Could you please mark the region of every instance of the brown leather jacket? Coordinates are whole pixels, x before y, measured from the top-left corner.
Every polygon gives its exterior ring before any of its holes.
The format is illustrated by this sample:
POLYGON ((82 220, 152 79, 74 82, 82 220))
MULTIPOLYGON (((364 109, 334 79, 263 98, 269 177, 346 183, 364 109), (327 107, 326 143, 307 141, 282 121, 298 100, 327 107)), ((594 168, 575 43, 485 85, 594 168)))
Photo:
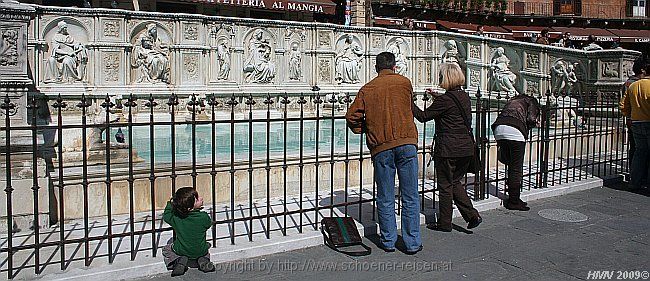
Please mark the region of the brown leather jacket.
POLYGON ((379 72, 378 76, 362 87, 346 114, 347 126, 355 133, 366 133, 366 139, 368 147, 373 156, 380 152, 403 145, 410 144, 417 145, 418 135, 411 108, 412 98, 412 85, 409 79, 390 70, 384 69, 379 72))
POLYGON ((453 95, 457 98, 467 117, 471 120, 471 101, 469 96, 464 90, 460 89, 449 90, 445 94, 435 97, 431 105, 423 111, 413 104, 413 110, 414 116, 418 121, 423 122, 435 120, 435 136, 434 157, 465 157, 472 156, 474 153, 472 137, 469 135, 468 126, 462 116, 461 112, 450 96, 453 95))

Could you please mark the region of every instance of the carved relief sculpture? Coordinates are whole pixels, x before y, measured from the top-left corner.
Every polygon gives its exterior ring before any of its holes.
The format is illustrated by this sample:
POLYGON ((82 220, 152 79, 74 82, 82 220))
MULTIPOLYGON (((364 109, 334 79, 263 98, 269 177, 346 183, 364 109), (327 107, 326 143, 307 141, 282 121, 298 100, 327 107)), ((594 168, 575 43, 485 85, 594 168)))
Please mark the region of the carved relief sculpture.
POLYGON ((526 63, 528 68, 532 68, 537 69, 539 68, 539 55, 535 54, 526 54, 526 63))
POLYGON ((183 60, 183 64, 184 64, 187 76, 189 79, 194 81, 198 80, 199 74, 199 60, 198 55, 194 54, 188 54, 184 56, 183 60))
POLYGON ((511 94, 517 95, 518 93, 514 86, 516 75, 511 71, 509 67, 510 59, 505 55, 505 51, 502 47, 498 47, 494 52, 491 58, 490 69, 490 85, 491 91, 504 92, 511 94))
POLYGON ((119 37, 119 28, 120 26, 118 21, 110 20, 104 22, 104 26, 103 33, 105 37, 119 37))
POLYGON ((476 45, 471 45, 470 43, 469 48, 469 57, 475 59, 480 59, 480 46, 476 45))
POLYGON ((573 86, 578 80, 575 72, 575 68, 577 65, 577 63, 568 63, 562 60, 557 60, 551 68, 552 86, 552 93, 562 93, 569 94, 572 92, 573 86))
POLYGON ((326 31, 319 31, 318 36, 319 45, 322 47, 329 47, 330 45, 330 33, 326 31))
POLYGON ((228 80, 230 71, 231 61, 231 53, 230 49, 227 45, 226 39, 219 43, 217 47, 218 73, 217 80, 228 80))
POLYGON ((602 65, 602 77, 610 77, 614 78, 619 76, 618 68, 618 63, 616 62, 603 62, 602 65))
POLYGON ((295 34, 300 38, 300 40, 304 42, 306 38, 307 34, 307 32, 305 28, 303 27, 297 28, 299 27, 291 27, 287 26, 286 28, 285 37, 288 39, 295 34))
POLYGON ((337 52, 337 56, 335 58, 336 75, 335 80, 338 84, 344 83, 353 84, 360 83, 359 74, 363 57, 363 51, 359 45, 352 40, 352 36, 347 35, 344 40, 344 46, 337 52))
POLYGON ((293 43, 291 47, 289 62, 289 79, 292 80, 300 80, 302 76, 302 70, 301 66, 302 56, 301 52, 298 49, 298 45, 297 43, 293 43))
POLYGON ((320 80, 324 82, 331 82, 331 74, 330 70, 331 66, 330 64, 330 60, 326 59, 320 59, 319 62, 319 72, 320 80))
POLYGON ((624 61, 623 64, 623 68, 622 66, 623 71, 622 75, 623 80, 626 80, 635 75, 634 74, 632 67, 633 67, 633 61, 624 61))
POLYGON ((64 82, 68 83, 83 80, 86 74, 86 66, 88 62, 88 49, 77 41, 68 33, 66 21, 60 21, 57 25, 57 32, 52 39, 50 43, 50 57, 46 60, 44 78, 44 83, 60 83, 64 82))
POLYGON ((431 61, 426 61, 425 64, 424 75, 425 73, 425 82, 429 84, 431 83, 431 79, 432 63, 431 61))
POLYGON ((138 83, 148 82, 149 83, 156 83, 158 82, 169 83, 170 69, 169 54, 169 50, 167 45, 158 38, 156 23, 148 24, 146 33, 141 34, 136 41, 131 61, 132 67, 137 68, 136 81, 138 83))
POLYGON ((539 94, 539 83, 535 81, 526 80, 526 94, 530 96, 534 96, 539 94))
POLYGON ((380 36, 373 36, 373 48, 377 49, 382 47, 382 37, 380 36))
POLYGON ((197 40, 198 38, 198 28, 196 25, 192 24, 186 24, 184 30, 185 28, 184 37, 187 40, 197 40))
POLYGON ((407 47, 403 46, 405 40, 401 38, 397 38, 392 42, 388 45, 387 52, 393 53, 395 57, 396 65, 395 72, 401 75, 405 75, 408 69, 406 57, 403 51, 407 47))
POLYGON ((459 54, 457 44, 455 40, 449 40, 444 43, 445 50, 446 49, 442 56, 442 62, 445 63, 454 63, 459 64, 459 54))
POLYGON ((115 82, 119 80, 119 64, 120 60, 119 53, 104 53, 102 58, 103 64, 104 80, 108 82, 115 82))
POLYGON ((18 30, 14 29, 0 31, 0 66, 16 66, 18 63, 18 50, 17 46, 18 36, 18 30))
POLYGON ((269 43, 268 39, 264 38, 262 29, 254 32, 254 33, 248 44, 248 56, 244 64, 245 81, 251 83, 270 83, 276 75, 275 65, 271 57, 273 51, 272 47, 269 43))
POLYGON ((225 35, 227 35, 231 37, 234 37, 236 32, 236 26, 233 24, 220 23, 219 25, 213 25, 210 32, 212 37, 216 38, 219 32, 223 30, 225 35))
POLYGON ((470 79, 469 79, 471 88, 472 87, 478 87, 480 83, 480 70, 472 69, 470 71, 470 79))

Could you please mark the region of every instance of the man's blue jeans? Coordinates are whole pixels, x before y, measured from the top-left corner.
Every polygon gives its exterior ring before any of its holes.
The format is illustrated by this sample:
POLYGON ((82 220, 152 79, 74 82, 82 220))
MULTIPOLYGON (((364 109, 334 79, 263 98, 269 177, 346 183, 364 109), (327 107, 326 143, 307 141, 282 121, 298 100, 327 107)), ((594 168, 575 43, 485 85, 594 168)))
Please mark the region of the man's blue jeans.
POLYGON ((648 173, 650 158, 650 122, 637 122, 632 124, 632 129, 634 140, 636 145, 632 161, 632 165, 631 178, 630 182, 632 186, 636 188, 641 187, 648 177, 648 173))
POLYGON ((394 249, 397 238, 397 229, 395 211, 395 174, 397 172, 402 203, 401 218, 401 228, 402 236, 407 251, 415 251, 421 246, 419 213, 420 209, 420 202, 417 188, 418 174, 418 168, 417 149, 415 145, 404 145, 381 152, 373 156, 374 176, 377 187, 377 204, 380 232, 380 240, 384 248, 390 249, 394 249))

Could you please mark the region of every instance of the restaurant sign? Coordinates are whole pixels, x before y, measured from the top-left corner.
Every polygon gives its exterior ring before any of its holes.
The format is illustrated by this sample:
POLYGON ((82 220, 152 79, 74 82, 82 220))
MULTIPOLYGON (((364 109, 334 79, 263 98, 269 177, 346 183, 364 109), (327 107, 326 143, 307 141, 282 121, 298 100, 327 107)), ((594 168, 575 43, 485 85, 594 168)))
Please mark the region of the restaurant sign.
MULTIPOLYGON (((611 36, 594 36, 596 41, 603 42, 611 42, 615 41, 615 38, 611 36)), ((588 40, 588 36, 584 36, 583 35, 579 36, 570 36, 569 38, 574 41, 586 41, 588 40)))
POLYGON ((206 2, 218 4, 252 8, 267 9, 301 12, 323 13, 328 14, 334 14, 335 12, 336 4, 332 2, 322 1, 323 0, 309 1, 276 0, 206 0, 206 2))
POLYGON ((487 37, 499 39, 508 39, 507 34, 499 33, 494 33, 486 32, 483 34, 487 37))

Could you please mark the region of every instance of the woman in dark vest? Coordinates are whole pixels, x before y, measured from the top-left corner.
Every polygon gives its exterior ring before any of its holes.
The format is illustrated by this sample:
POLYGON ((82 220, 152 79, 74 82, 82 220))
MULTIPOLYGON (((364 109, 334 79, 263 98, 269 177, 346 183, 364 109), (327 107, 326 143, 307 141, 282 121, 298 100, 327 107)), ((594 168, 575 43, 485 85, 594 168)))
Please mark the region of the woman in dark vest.
POLYGON ((456 205, 465 221, 469 223, 467 229, 475 228, 483 221, 469 198, 461 180, 467 172, 470 162, 474 156, 474 142, 470 132, 471 122, 471 103, 469 95, 461 88, 465 83, 465 77, 460 67, 455 63, 442 63, 440 67, 439 78, 441 87, 447 89, 445 93, 434 98, 432 104, 423 111, 413 104, 414 117, 421 122, 435 120, 435 135, 434 162, 437 178, 437 183, 439 191, 439 209, 440 214, 437 224, 430 224, 426 226, 430 229, 447 232, 452 231, 452 200, 456 205))
POLYGON ((521 94, 508 101, 491 127, 493 131, 497 144, 499 153, 498 160, 508 166, 507 173, 507 189, 509 197, 504 202, 505 209, 527 211, 530 209, 525 202, 521 200, 520 196, 523 177, 523 166, 526 144, 530 130, 539 125, 540 113, 540 109, 539 102, 533 97, 523 94, 521 94))

